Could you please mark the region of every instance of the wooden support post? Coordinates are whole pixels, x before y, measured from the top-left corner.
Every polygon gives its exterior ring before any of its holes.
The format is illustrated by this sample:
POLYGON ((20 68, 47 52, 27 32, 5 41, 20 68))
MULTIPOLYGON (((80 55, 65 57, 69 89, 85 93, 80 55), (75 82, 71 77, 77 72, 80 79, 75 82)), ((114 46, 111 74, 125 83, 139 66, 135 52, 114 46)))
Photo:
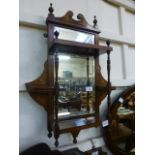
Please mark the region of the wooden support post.
MULTIPOLYGON (((108 98, 107 98, 108 112, 108 118, 110 124, 110 113, 111 99, 111 88, 110 75, 111 65, 110 54, 110 50, 107 50, 107 69, 108 77, 107 90, 108 98)), ((110 41, 108 40, 107 39, 106 43, 109 48, 110 45, 110 41)))

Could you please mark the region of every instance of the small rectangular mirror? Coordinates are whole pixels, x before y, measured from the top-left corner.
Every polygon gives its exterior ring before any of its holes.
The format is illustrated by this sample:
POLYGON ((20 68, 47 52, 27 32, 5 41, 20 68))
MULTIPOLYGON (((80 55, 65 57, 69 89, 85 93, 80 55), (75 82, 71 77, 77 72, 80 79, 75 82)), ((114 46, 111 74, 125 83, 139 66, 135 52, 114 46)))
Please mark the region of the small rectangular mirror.
POLYGON ((54 32, 57 31, 59 32, 59 37, 57 38, 64 40, 79 42, 81 43, 94 44, 94 35, 87 33, 77 31, 69 29, 58 27, 55 26, 54 28, 54 32))
POLYGON ((93 56, 85 57, 86 56, 68 55, 59 54, 58 56, 59 60, 59 65, 58 80, 60 89, 59 93, 58 102, 58 116, 59 118, 72 117, 81 115, 85 115, 94 113, 95 97, 95 60, 93 56))

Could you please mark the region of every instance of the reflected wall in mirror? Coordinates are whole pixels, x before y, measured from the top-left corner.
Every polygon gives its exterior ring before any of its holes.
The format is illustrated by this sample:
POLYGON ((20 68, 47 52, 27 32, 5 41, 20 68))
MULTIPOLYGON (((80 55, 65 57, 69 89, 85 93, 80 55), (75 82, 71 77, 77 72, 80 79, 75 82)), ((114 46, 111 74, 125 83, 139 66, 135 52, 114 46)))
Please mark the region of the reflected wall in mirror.
POLYGON ((95 96, 95 60, 93 56, 85 57, 86 56, 72 55, 67 55, 59 54, 58 59, 59 57, 59 65, 58 80, 60 89, 59 93, 58 102, 58 115, 59 119, 66 118, 75 117, 80 115, 82 116, 95 113, 94 112, 95 96))
POLYGON ((69 29, 58 27, 54 27, 54 32, 57 31, 59 32, 59 39, 65 40, 78 42, 90 44, 94 44, 94 35, 87 33, 77 31, 69 29))

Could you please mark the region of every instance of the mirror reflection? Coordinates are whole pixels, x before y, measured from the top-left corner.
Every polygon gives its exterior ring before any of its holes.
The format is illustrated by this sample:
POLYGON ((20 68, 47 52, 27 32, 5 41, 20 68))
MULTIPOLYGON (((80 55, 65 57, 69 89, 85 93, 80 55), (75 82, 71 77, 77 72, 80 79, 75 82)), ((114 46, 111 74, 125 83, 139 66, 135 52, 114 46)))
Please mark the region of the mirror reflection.
POLYGON ((59 57, 59 63, 58 80, 60 89, 59 93, 58 102, 58 117, 61 118, 72 117, 81 115, 85 115, 94 113, 95 93, 95 62, 94 57, 88 57, 73 55, 67 55, 59 54, 58 59, 59 57))
POLYGON ((77 31, 64 28, 58 27, 54 27, 54 31, 58 31, 59 33, 59 39, 71 41, 80 42, 90 44, 94 44, 94 35, 87 33, 85 33, 77 31))

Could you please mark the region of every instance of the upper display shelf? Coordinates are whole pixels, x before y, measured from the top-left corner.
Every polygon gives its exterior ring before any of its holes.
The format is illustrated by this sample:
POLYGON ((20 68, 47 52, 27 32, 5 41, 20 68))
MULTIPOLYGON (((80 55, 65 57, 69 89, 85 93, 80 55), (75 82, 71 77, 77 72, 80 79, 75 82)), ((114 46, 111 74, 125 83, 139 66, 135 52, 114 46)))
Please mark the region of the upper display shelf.
POLYGON ((50 45, 49 46, 49 54, 51 54, 57 50, 57 52, 64 53, 72 53, 76 54, 91 55, 95 55, 102 54, 106 53, 107 50, 110 51, 114 50, 113 49, 112 47, 108 46, 93 45, 89 44, 89 45, 85 43, 81 43, 83 44, 73 41, 64 40, 58 39, 54 39, 50 45))

